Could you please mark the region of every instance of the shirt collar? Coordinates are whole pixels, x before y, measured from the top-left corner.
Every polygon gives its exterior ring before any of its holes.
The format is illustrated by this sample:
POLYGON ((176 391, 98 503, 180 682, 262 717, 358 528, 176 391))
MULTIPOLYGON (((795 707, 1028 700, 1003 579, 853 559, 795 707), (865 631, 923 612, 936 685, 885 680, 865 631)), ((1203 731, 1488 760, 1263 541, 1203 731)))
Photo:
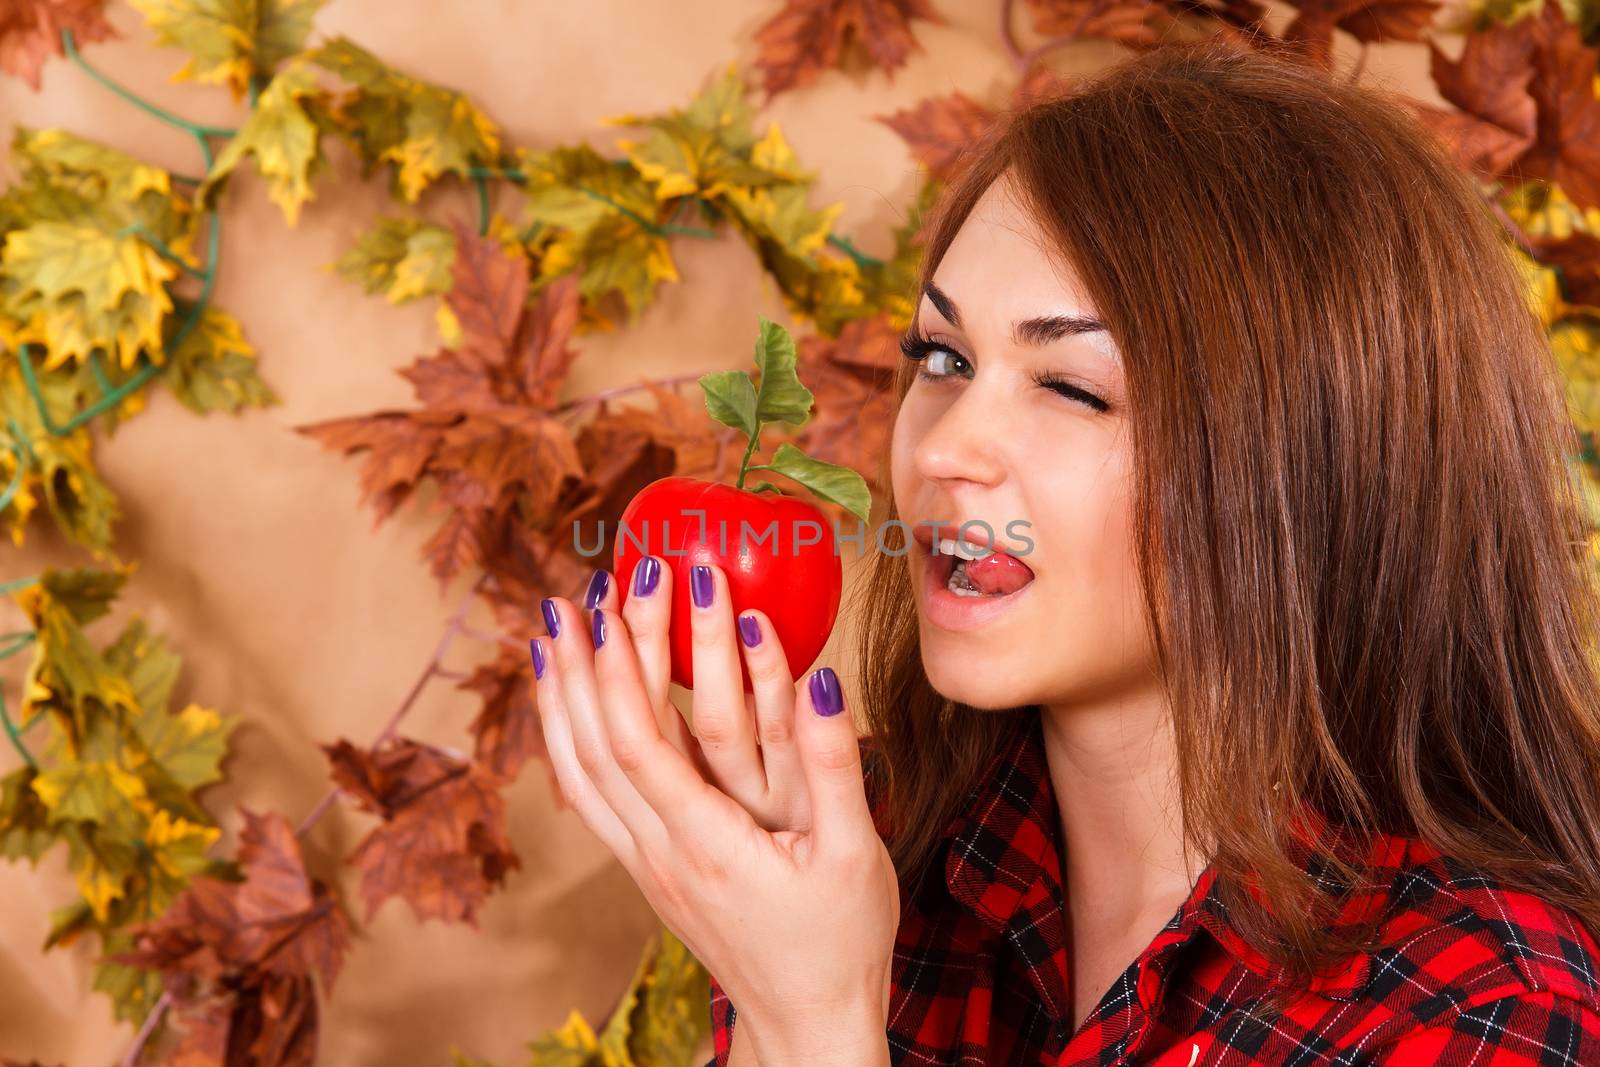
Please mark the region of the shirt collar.
MULTIPOLYGON (((1058 1019, 1068 1018, 1070 989, 1059 818, 1045 754, 1040 713, 1032 711, 1032 723, 992 757, 979 776, 970 800, 946 827, 945 879, 951 895, 989 930, 1013 943, 1044 1006, 1058 1019)), ((1216 887, 1217 868, 1207 865, 1184 902, 1154 940, 1143 959, 1161 958, 1189 943, 1203 929, 1244 966, 1271 981, 1282 979, 1282 972, 1248 944, 1232 925, 1216 887)), ((1356 894, 1344 902, 1331 930, 1360 925, 1388 905, 1395 877, 1411 860, 1411 839, 1378 834, 1366 861, 1376 868, 1378 890, 1356 894)), ((1334 836, 1327 822, 1310 806, 1291 828, 1292 852, 1325 892, 1343 893, 1323 861, 1304 846, 1309 841, 1331 842, 1334 836)), ((1354 1000, 1371 980, 1372 955, 1361 951, 1310 980, 1309 989, 1333 1000, 1354 1000)), ((1266 903, 1252 878, 1245 887, 1253 899, 1266 903)))

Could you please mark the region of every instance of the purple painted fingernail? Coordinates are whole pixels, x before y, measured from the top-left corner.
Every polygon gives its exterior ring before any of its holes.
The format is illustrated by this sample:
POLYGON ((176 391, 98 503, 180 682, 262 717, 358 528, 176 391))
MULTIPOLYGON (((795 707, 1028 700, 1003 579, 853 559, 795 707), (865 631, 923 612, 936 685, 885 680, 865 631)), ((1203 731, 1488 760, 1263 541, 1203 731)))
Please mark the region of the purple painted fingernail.
POLYGON ((752 615, 741 615, 738 619, 738 625, 741 638, 746 646, 753 648, 759 645, 762 639, 758 620, 752 615))
POLYGON ((541 600, 541 611, 550 636, 554 638, 558 638, 560 629, 559 618, 552 599, 547 597, 541 600))
POLYGON ((542 679, 546 666, 543 651, 538 641, 535 637, 529 641, 530 652, 536 679, 542 679))
POLYGON ((648 596, 654 592, 658 583, 660 572, 660 563, 654 556, 647 556, 642 558, 635 569, 633 591, 635 595, 648 596))
POLYGON ((609 582, 609 577, 607 571, 603 569, 597 569, 594 573, 588 586, 585 599, 585 608, 592 609, 598 605, 606 594, 609 582))
POLYGON ((809 682, 811 699, 816 715, 831 716, 839 713, 843 707, 842 695, 835 672, 829 667, 823 666, 813 673, 809 682))
POLYGON ((714 590, 714 580, 710 568, 705 565, 694 565, 691 570, 691 588, 692 596, 695 606, 704 608, 711 606, 714 590))
POLYGON ((593 646, 597 650, 603 645, 606 636, 605 627, 605 618, 603 609, 595 609, 592 618, 592 631, 591 635, 593 646))

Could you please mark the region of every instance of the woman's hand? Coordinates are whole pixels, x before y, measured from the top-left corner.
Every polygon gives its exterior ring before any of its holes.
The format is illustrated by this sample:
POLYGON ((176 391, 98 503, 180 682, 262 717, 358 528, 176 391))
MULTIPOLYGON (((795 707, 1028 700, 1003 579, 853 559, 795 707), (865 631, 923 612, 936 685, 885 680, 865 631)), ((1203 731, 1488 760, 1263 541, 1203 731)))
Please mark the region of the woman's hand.
POLYGON ((699 763, 680 746, 697 744, 686 732, 674 742, 670 722, 683 720, 665 699, 671 571, 660 566, 653 593, 633 593, 619 616, 602 595, 590 621, 563 597, 542 603, 550 636, 532 641, 545 742, 565 801, 618 857, 662 920, 714 974, 760 1042, 760 1052, 810 1048, 817 1056, 844 1050, 825 1042, 850 1040, 838 1026, 876 1026, 879 1045, 887 1015, 891 958, 900 907, 896 875, 869 812, 856 734, 831 668, 820 668, 796 690, 775 636, 759 611, 760 643, 746 648, 765 751, 771 738, 784 788, 804 792, 805 828, 766 830, 736 798, 705 779, 704 770, 754 789, 741 741, 754 742, 744 703, 726 579, 720 567, 705 568, 710 597, 696 597, 692 615, 696 730, 715 737, 699 763))
MULTIPOLYGON (((620 609, 635 652, 645 695, 664 737, 690 761, 703 778, 739 803, 764 830, 807 830, 811 823, 810 803, 796 744, 794 720, 796 687, 780 642, 763 611, 745 610, 736 626, 724 577, 714 565, 707 570, 716 573, 711 605, 691 610, 695 688, 691 692, 691 714, 687 719, 670 698, 671 656, 668 635, 671 614, 673 571, 658 558, 646 556, 637 562, 627 602, 620 609), (740 659, 743 646, 754 693, 745 694, 740 659)), ((597 570, 585 597, 584 608, 619 613, 620 590, 607 571, 597 570)))

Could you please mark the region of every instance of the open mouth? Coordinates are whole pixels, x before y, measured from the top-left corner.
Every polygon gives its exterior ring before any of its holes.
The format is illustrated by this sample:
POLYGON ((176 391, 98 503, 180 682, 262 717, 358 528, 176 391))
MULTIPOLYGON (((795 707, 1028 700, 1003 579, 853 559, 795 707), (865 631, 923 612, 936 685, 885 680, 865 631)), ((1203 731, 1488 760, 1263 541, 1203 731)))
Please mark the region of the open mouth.
POLYGON ((1034 574, 1030 567, 1019 559, 1002 552, 990 551, 971 545, 960 547, 948 540, 938 539, 930 550, 929 566, 936 585, 958 597, 981 598, 998 598, 1016 592, 1034 580, 1034 574), (981 554, 981 559, 967 557, 981 554))

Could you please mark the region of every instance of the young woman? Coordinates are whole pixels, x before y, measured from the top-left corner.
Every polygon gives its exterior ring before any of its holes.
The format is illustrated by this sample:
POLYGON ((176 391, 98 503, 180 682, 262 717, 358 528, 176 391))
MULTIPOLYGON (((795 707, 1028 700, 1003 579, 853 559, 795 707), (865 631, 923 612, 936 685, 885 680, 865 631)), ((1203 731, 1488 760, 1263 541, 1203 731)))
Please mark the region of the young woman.
POLYGON ((561 597, 545 602, 550 635, 533 644, 546 741, 566 799, 624 863, 663 920, 711 970, 717 1067, 791 1064, 1600 1065, 1600 630, 1583 527, 1563 460, 1571 431, 1548 348, 1503 235, 1478 193, 1393 100, 1274 57, 1211 40, 1152 51, 1013 115, 969 156, 931 219, 891 446, 889 514, 917 532, 906 553, 876 553, 863 617, 861 743, 827 666, 795 685, 762 613, 731 614, 720 569, 696 571, 694 737, 667 698, 668 569, 644 562, 624 606, 602 578, 590 598, 593 624, 561 597), (990 553, 957 576, 949 548, 961 536, 990 553), (741 698, 740 655, 756 681, 753 713, 741 698))

